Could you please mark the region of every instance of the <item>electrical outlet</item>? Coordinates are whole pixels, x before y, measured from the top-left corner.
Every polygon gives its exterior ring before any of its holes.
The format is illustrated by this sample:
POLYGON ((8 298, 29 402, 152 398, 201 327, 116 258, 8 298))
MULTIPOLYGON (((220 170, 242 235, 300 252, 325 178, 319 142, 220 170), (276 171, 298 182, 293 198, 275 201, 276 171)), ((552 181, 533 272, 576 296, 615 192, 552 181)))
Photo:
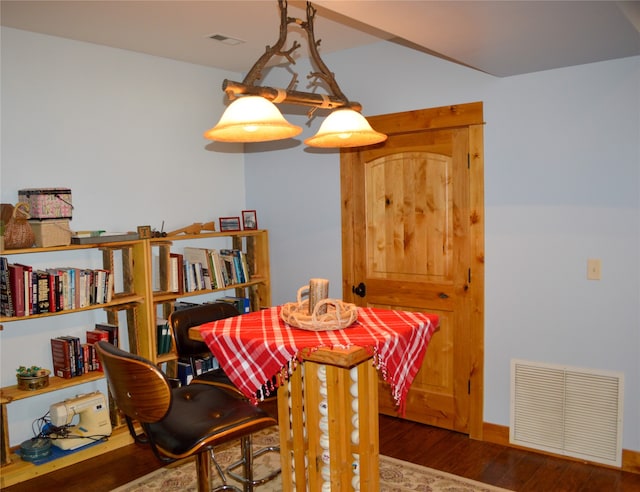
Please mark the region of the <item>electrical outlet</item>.
POLYGON ((601 280, 601 259, 588 259, 587 264, 587 280, 601 280))

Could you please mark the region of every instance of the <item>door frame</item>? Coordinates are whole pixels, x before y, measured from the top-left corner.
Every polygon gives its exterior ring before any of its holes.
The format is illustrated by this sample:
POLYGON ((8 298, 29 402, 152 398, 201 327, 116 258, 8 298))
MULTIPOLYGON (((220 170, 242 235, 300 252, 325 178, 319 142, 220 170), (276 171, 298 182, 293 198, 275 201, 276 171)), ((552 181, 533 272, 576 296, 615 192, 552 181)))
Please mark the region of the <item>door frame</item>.
MULTIPOLYGON (((470 366, 469 437, 482 440, 483 435, 484 369, 484 258, 484 139, 483 102, 469 103, 366 117, 373 128, 388 135, 417 131, 443 129, 466 126, 469 131, 469 156, 468 160, 470 181, 469 214, 469 242, 471 262, 471 284, 469 322, 471 327, 470 352, 470 366)), ((354 249, 363 247, 355 233, 355 228, 351 221, 353 202, 343 190, 350 190, 353 177, 347 162, 351 154, 358 149, 341 149, 342 228, 343 294, 344 300, 353 302, 352 286, 357 278, 353 268, 354 249)))

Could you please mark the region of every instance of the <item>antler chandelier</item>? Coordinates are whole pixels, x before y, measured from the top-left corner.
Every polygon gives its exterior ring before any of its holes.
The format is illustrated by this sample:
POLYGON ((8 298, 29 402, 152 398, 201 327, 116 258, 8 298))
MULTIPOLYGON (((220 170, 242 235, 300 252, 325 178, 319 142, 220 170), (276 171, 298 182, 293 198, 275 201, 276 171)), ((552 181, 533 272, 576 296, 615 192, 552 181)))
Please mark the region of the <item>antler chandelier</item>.
POLYGON ((231 103, 225 111, 216 126, 203 133, 206 139, 225 142, 261 142, 295 137, 302 132, 302 128, 287 122, 275 104, 286 103, 311 107, 309 117, 317 108, 333 110, 320 127, 316 135, 305 140, 305 144, 315 147, 352 147, 369 145, 385 141, 387 136, 374 130, 360 113, 362 108, 359 103, 348 100, 341 90, 333 74, 322 60, 317 49, 320 41, 316 42, 313 23, 317 10, 307 1, 306 21, 287 16, 287 0, 278 0, 280 15, 279 38, 273 46, 267 46, 265 53, 256 61, 241 83, 225 79, 222 87, 231 103), (275 88, 256 85, 270 59, 275 56, 283 56, 292 64, 296 64, 291 54, 301 46, 296 40, 289 49, 284 49, 288 32, 288 24, 296 24, 306 32, 309 51, 315 69, 306 78, 312 79, 315 86, 324 83, 328 88, 328 94, 294 91, 299 76, 295 72, 287 89, 275 88))

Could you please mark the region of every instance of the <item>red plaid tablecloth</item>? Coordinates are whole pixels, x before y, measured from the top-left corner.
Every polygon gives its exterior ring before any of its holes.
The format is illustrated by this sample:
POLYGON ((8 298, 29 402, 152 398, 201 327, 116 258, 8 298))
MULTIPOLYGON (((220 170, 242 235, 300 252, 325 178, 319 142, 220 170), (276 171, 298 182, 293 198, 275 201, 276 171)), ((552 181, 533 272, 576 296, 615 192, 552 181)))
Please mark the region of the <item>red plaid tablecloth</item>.
POLYGON ((265 396, 262 391, 273 392, 278 383, 273 384, 274 376, 287 376, 300 358, 300 351, 305 349, 362 347, 372 352, 373 363, 392 388, 393 396, 399 407, 399 412, 403 415, 406 394, 422 362, 429 342, 439 323, 438 316, 431 314, 370 308, 358 308, 358 320, 348 328, 341 330, 315 332, 293 328, 280 318, 280 306, 200 325, 201 336, 222 367, 232 381, 246 396, 254 401, 265 396))

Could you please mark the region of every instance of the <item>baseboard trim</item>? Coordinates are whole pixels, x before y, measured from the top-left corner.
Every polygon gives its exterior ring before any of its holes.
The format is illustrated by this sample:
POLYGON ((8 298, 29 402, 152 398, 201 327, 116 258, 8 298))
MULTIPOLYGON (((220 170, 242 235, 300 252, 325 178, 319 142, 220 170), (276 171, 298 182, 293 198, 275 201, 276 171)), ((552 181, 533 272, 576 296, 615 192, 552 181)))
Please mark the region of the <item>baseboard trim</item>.
MULTIPOLYGON (((559 455, 538 450, 514 445, 509 442, 509 427, 485 422, 483 424, 483 441, 490 442, 501 445, 521 449, 525 449, 529 451, 545 454, 575 461, 583 461, 570 457, 559 455)), ((622 449, 622 465, 620 469, 623 471, 640 474, 640 451, 622 449)), ((618 469, 618 468, 600 464, 602 463, 588 462, 591 464, 604 467, 618 469)))

